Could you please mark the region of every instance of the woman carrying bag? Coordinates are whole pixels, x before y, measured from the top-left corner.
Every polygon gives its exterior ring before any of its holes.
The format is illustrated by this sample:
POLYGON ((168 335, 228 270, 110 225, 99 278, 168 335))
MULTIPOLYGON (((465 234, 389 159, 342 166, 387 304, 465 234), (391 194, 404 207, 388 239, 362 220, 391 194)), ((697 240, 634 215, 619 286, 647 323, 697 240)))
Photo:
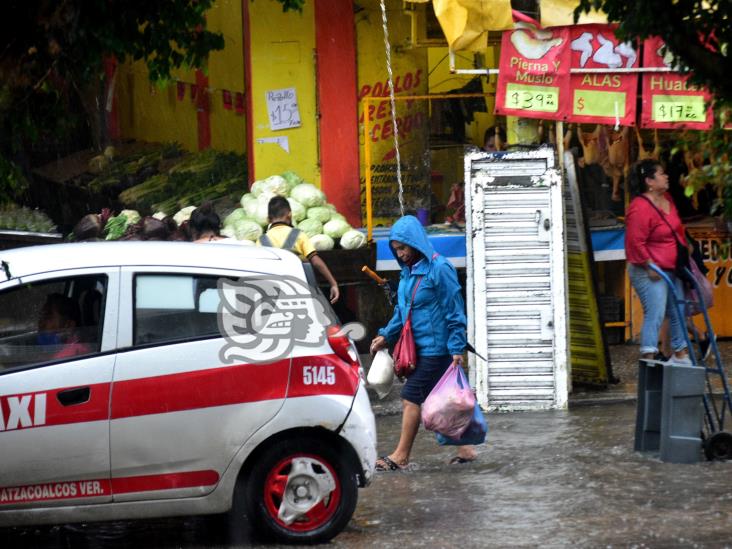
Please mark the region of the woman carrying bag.
MULTIPOLYGON (((372 354, 396 342, 399 338, 407 318, 411 316, 411 325, 417 357, 416 367, 405 381, 401 394, 403 410, 401 431, 398 445, 392 453, 377 460, 376 469, 382 471, 393 471, 402 469, 408 465, 413 444, 419 428, 422 404, 450 365, 454 363, 461 367, 467 343, 465 307, 455 269, 446 259, 435 252, 421 223, 413 216, 404 216, 396 222, 389 233, 390 247, 402 269, 398 290, 398 303, 389 322, 371 342, 370 350, 372 354)), ((450 463, 463 463, 475 460, 476 453, 472 446, 459 446, 457 454, 450 463)))
POLYGON ((651 159, 640 161, 634 168, 634 177, 631 181, 634 198, 628 207, 626 214, 625 248, 630 281, 641 301, 644 315, 640 338, 640 358, 654 358, 658 352, 659 333, 665 317, 669 319, 672 351, 671 363, 690 364, 682 319, 678 318, 669 287, 650 266, 654 265, 663 270, 673 283, 679 296, 684 294, 682 281, 677 273, 683 267, 682 263, 688 264, 688 245, 685 239, 683 226, 668 189, 668 177, 659 161, 651 159))

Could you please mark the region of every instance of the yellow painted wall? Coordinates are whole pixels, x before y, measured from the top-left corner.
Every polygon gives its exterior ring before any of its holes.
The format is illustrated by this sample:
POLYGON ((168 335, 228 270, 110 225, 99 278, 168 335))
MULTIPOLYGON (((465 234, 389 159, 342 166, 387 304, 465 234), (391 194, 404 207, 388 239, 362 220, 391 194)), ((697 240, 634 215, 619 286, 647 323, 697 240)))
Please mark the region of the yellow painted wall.
MULTIPOLYGON (((154 86, 150 83, 146 66, 140 62, 133 63, 127 62, 119 66, 117 77, 117 96, 118 114, 121 137, 153 142, 178 142, 187 150, 196 151, 198 146, 196 112, 195 105, 191 102, 188 89, 184 101, 177 101, 175 83, 154 86)), ((193 72, 176 71, 175 77, 185 82, 195 83, 195 78, 193 72)))
POLYGON ((316 111, 316 86, 314 53, 315 45, 314 10, 313 1, 305 2, 302 13, 292 11, 283 13, 281 4, 265 0, 258 0, 248 4, 251 26, 252 89, 255 178, 260 179, 292 169, 308 182, 320 185, 320 172, 318 164, 318 133, 316 111), (295 87, 302 126, 296 128, 274 131, 270 129, 266 101, 266 91, 295 87), (276 143, 258 143, 257 139, 288 137, 290 153, 285 151, 276 143))
POLYGON ((237 114, 233 105, 236 92, 243 93, 245 84, 242 21, 242 7, 241 0, 218 0, 214 6, 207 14, 209 28, 223 33, 225 41, 225 50, 210 53, 208 65, 209 86, 213 89, 210 103, 211 147, 218 150, 229 150, 241 153, 246 151, 246 116, 237 114), (222 90, 229 90, 232 95, 232 110, 224 109, 222 90))
MULTIPOLYGON (((198 128, 196 107, 190 96, 190 85, 196 83, 195 70, 179 70, 174 72, 170 83, 151 86, 145 64, 129 62, 120 65, 117 77, 117 101, 121 137, 148 141, 177 142, 190 151, 198 150, 198 128), (185 96, 181 102, 177 98, 176 79, 186 84, 185 96)), ((244 73, 241 0, 219 0, 207 14, 209 30, 224 33, 225 49, 210 55, 208 66, 205 72, 209 77, 211 146, 219 150, 231 150, 242 154, 246 148, 246 116, 236 114, 235 109, 225 110, 223 104, 223 89, 231 92, 233 105, 236 92, 244 92, 244 73)))

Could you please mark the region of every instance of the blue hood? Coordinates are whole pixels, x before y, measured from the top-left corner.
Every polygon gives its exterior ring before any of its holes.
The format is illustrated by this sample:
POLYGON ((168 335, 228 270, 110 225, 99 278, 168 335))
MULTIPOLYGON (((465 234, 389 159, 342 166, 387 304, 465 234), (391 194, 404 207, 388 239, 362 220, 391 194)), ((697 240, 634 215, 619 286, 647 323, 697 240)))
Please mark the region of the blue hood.
POLYGON ((392 227, 389 235, 390 249, 402 268, 406 265, 399 259, 391 246, 391 241, 398 241, 418 250, 431 263, 434 252, 433 247, 429 240, 426 232, 417 218, 411 215, 407 215, 399 219, 392 227))

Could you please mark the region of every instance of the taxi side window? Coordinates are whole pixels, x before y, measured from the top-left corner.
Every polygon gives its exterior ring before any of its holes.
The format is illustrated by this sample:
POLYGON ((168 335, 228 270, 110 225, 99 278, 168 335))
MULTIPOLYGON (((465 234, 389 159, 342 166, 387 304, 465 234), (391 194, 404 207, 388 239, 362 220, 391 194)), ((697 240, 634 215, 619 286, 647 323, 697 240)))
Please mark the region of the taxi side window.
POLYGON ((218 277, 190 275, 140 274, 135 277, 134 313, 133 328, 135 346, 219 336, 217 313, 219 302, 217 286, 218 277))
POLYGON ((103 325, 103 315, 107 284, 107 277, 103 275, 86 275, 21 285, 0 293, 0 371, 21 367, 90 355, 100 350, 103 325))

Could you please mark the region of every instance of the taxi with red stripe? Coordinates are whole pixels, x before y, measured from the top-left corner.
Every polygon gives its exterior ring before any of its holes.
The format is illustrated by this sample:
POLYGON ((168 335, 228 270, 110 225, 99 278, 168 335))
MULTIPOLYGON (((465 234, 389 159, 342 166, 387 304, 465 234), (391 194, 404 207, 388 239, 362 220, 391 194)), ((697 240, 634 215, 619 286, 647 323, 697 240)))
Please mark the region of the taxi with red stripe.
POLYGON ((354 513, 359 488, 370 484, 376 457, 375 421, 363 382, 361 365, 353 341, 364 330, 358 325, 341 326, 308 269, 294 254, 276 249, 217 243, 197 244, 174 242, 91 242, 40 246, 0 252, 0 446, 3 450, 3 466, 0 470, 0 527, 9 526, 228 512, 234 526, 247 516, 249 524, 267 536, 287 543, 328 541, 343 529, 354 513))

